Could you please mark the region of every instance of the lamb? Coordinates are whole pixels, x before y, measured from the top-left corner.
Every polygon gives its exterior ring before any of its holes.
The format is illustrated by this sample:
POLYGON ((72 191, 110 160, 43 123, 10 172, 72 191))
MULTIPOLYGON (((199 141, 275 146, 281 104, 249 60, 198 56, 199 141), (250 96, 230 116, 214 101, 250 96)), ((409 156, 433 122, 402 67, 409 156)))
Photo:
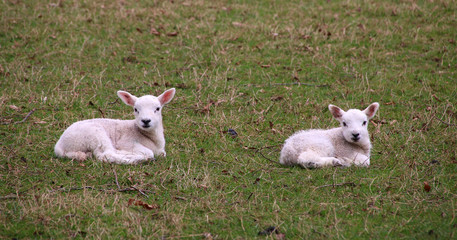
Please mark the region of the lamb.
POLYGON ((284 165, 298 165, 305 168, 319 168, 327 166, 350 166, 351 164, 368 167, 370 163, 370 155, 371 145, 367 127, 369 119, 373 118, 379 107, 379 103, 375 102, 368 106, 365 110, 351 109, 346 112, 334 105, 329 105, 328 107, 334 118, 340 122, 341 127, 326 130, 318 129, 303 130, 294 134, 286 140, 280 154, 280 163, 284 165))
POLYGON ((66 157, 82 161, 93 155, 99 160, 112 163, 123 164, 134 164, 153 159, 158 155, 166 156, 165 147, 165 140, 163 130, 162 116, 161 112, 163 107, 173 99, 176 90, 173 88, 164 92, 158 97, 150 95, 143 96, 138 98, 125 91, 118 91, 117 94, 122 100, 126 104, 133 107, 134 111, 135 119, 131 120, 104 119, 104 118, 84 120, 76 122, 66 129, 58 141, 55 146, 55 154, 59 157, 66 157))

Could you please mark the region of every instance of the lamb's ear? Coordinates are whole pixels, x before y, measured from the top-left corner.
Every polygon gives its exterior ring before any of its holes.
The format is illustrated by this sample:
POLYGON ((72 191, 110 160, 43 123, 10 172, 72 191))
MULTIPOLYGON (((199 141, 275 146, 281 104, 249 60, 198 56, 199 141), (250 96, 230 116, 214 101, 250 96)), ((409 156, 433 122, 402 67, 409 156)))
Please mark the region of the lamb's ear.
POLYGON ((328 107, 334 118, 338 120, 341 120, 341 118, 345 112, 346 111, 344 111, 340 108, 334 105, 330 104, 328 107))
POLYGON ((369 119, 373 118, 379 108, 379 103, 375 102, 373 103, 366 108, 363 112, 367 115, 368 119, 369 119))
POLYGON ((122 100, 124 103, 128 105, 133 107, 137 99, 138 98, 125 91, 118 91, 117 94, 122 100))
POLYGON ((171 88, 163 93, 159 96, 158 95, 158 100, 159 100, 162 106, 170 102, 174 96, 175 94, 175 88, 171 88))

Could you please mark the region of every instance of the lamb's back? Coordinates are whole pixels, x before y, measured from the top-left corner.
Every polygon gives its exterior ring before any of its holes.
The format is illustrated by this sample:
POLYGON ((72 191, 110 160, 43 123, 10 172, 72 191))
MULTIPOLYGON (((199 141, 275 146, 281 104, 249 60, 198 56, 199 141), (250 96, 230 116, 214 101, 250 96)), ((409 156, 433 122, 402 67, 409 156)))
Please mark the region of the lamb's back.
POLYGON ((307 130, 302 130, 297 132, 288 138, 285 143, 281 152, 280 161, 283 164, 294 164, 300 154, 305 151, 310 150, 321 153, 322 156, 331 156, 334 154, 334 150, 331 139, 334 134, 335 134, 335 130, 331 129, 327 130, 321 129, 311 129, 307 130))

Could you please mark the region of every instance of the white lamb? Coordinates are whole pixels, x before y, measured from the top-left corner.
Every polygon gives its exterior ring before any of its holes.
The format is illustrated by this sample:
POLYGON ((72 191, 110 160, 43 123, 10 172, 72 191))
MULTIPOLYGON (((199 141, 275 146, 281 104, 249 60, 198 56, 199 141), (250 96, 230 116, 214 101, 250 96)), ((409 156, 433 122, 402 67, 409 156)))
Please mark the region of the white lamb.
POLYGON ((101 119, 92 119, 76 122, 66 129, 58 141, 55 146, 55 154, 59 157, 66 157, 79 160, 84 160, 93 154, 97 159, 111 163, 126 164, 133 164, 152 159, 157 155, 166 156, 161 110, 165 104, 169 103, 174 96, 175 92, 174 88, 166 91, 157 97, 150 95, 143 96, 138 98, 125 91, 118 91, 117 94, 122 100, 126 104, 134 108, 135 120, 101 119))
POLYGON ((280 155, 280 163, 284 165, 298 165, 307 168, 316 168, 328 166, 349 166, 352 164, 368 167, 370 163, 370 156, 371 144, 367 128, 368 120, 372 118, 379 108, 379 104, 376 102, 368 106, 365 110, 351 109, 346 112, 334 105, 329 105, 329 109, 335 119, 340 122, 341 127, 326 130, 320 129, 313 129, 301 131, 294 134, 286 140, 280 155))

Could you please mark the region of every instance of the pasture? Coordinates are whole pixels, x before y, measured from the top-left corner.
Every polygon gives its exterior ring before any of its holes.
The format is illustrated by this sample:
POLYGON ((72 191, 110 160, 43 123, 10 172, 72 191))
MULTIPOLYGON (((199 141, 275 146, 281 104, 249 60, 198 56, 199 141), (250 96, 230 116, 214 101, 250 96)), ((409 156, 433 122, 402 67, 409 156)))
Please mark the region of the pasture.
POLYGON ((2 0, 0 6, 0 238, 11 239, 59 238, 200 239, 428 239, 451 239, 457 237, 457 2, 453 0, 401 1, 387 0, 326 1, 166 0, 52 0, 2 0), (133 119, 133 111, 115 95, 119 89, 139 96, 147 94, 157 95, 172 87, 177 89, 175 97, 163 110, 167 157, 139 165, 113 165, 90 159, 82 162, 54 157, 53 147, 60 135, 72 122, 90 118, 133 119), (338 122, 332 118, 327 106, 333 104, 345 109, 366 107, 373 102, 380 102, 380 109, 368 125, 373 145, 370 168, 334 167, 313 170, 279 165, 279 152, 285 139, 299 129, 338 127, 338 122))

